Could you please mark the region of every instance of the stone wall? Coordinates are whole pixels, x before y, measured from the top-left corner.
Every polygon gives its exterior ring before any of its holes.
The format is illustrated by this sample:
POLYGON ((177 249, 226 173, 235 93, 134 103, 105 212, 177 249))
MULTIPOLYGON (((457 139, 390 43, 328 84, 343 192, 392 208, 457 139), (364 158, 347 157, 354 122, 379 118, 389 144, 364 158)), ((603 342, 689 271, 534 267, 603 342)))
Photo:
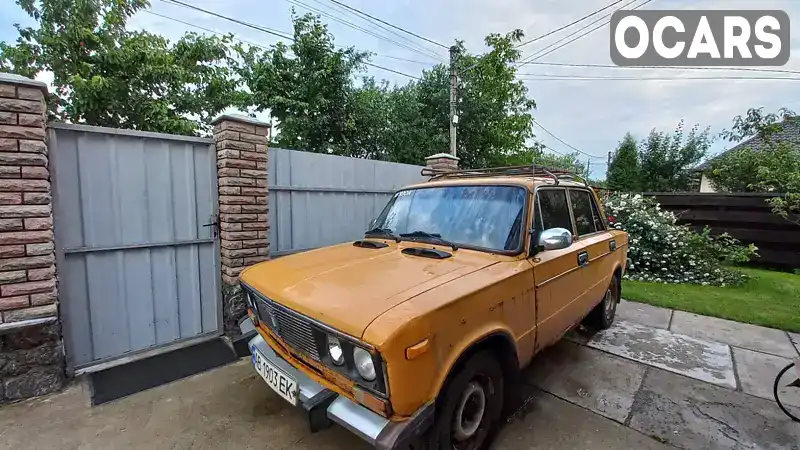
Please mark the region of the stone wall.
POLYGON ((245 305, 238 284, 238 276, 245 267, 268 259, 268 235, 269 229, 268 208, 267 171, 269 124, 245 117, 232 115, 224 115, 214 120, 214 138, 217 154, 219 200, 219 219, 223 292, 223 320, 226 334, 233 335, 238 333, 238 320, 246 314, 245 305))
POLYGON ((53 227, 45 120, 46 108, 45 100, 46 86, 42 83, 14 75, 0 74, 0 401, 12 400, 45 394, 60 389, 64 378, 64 358, 58 320, 56 273, 54 252, 53 227))

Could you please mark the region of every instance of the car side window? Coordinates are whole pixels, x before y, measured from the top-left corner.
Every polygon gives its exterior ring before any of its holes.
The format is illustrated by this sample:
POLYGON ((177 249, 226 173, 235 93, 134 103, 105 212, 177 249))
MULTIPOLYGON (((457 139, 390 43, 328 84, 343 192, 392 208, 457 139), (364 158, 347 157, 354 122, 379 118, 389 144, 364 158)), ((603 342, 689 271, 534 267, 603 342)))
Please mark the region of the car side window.
MULTIPOLYGON (((588 191, 580 190, 570 190, 569 193, 577 234, 581 236, 593 233, 598 231, 597 222, 599 219, 598 215, 594 212, 591 195, 588 191)), ((601 226, 600 230, 604 229, 601 226)))
POLYGON ((535 213, 536 230, 540 232, 548 229, 557 227, 564 228, 572 232, 572 225, 566 195, 566 190, 562 189, 540 189, 537 194, 535 213))
POLYGON ((606 229, 605 222, 600 212, 595 196, 590 194, 593 216, 595 227, 597 231, 602 231, 606 229))

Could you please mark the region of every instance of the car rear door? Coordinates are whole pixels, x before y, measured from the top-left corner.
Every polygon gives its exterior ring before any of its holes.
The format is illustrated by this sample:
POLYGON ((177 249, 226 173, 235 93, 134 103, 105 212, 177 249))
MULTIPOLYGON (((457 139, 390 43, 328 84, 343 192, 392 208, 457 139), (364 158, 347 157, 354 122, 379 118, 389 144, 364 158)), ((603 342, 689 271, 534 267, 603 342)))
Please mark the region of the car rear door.
POLYGON ((581 273, 583 290, 578 299, 574 313, 580 317, 585 316, 595 305, 601 301, 610 283, 614 268, 614 259, 611 255, 616 249, 617 243, 608 229, 592 192, 588 188, 568 188, 570 208, 575 229, 575 241, 574 245, 581 261, 581 273))

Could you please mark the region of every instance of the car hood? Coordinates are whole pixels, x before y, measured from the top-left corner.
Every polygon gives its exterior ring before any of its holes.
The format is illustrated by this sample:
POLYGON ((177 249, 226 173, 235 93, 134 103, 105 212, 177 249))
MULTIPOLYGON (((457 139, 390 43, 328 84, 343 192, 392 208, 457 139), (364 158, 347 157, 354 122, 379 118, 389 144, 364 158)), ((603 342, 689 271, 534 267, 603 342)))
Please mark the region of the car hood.
POLYGON ((360 338, 370 323, 383 313, 413 297, 442 284, 496 263, 498 259, 490 254, 464 249, 452 252, 452 257, 442 260, 404 254, 400 250, 409 247, 433 247, 429 244, 403 242, 399 244, 392 243, 383 249, 364 248, 343 244, 283 257, 252 266, 241 274, 241 280, 267 297, 315 320, 355 337, 360 338))

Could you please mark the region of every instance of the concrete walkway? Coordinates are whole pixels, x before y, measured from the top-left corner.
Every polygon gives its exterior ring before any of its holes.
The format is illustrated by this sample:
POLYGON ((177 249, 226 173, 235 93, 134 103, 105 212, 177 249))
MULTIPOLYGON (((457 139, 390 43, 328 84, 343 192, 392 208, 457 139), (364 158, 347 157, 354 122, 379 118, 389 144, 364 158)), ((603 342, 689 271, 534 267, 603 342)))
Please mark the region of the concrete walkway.
MULTIPOLYGON (((541 449, 734 449, 800 449, 800 426, 788 421, 771 399, 772 377, 789 357, 797 357, 797 335, 625 302, 619 305, 617 323, 610 329, 592 336, 576 333, 539 355, 525 372, 521 395, 526 405, 513 415, 501 431, 492 448, 506 450, 541 449)), ((368 449, 359 439, 338 426, 310 435, 301 414, 272 392, 253 371, 247 359, 243 361, 97 407, 89 407, 89 394, 79 382, 60 394, 0 408, 0 449, 331 449, 368 449)))
MULTIPOLYGON (((546 391, 674 446, 689 449, 736 449, 742 448, 777 449, 800 449, 800 426, 791 422, 779 410, 772 397, 773 380, 779 371, 800 355, 792 340, 796 336, 777 330, 623 301, 618 308, 618 317, 613 327, 591 336, 575 332, 566 340, 537 357, 528 372, 533 384, 546 391)), ((782 400, 800 411, 800 389, 782 389, 782 400)))

